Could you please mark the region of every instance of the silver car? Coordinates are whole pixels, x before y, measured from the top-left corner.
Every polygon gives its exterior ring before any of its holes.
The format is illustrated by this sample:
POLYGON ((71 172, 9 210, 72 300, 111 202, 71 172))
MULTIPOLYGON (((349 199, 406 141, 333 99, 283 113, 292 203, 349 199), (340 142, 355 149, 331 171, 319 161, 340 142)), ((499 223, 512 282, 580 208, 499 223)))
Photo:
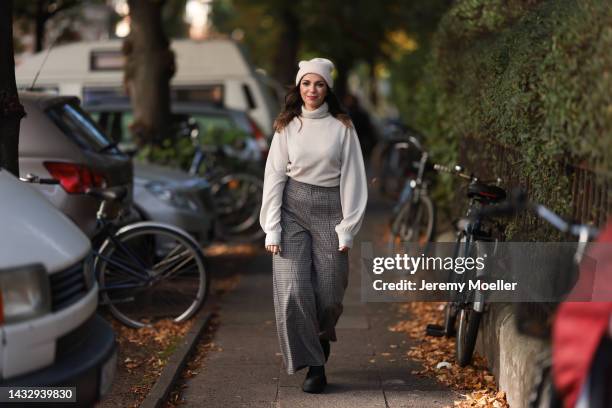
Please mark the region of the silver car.
POLYGON ((99 205, 98 201, 85 193, 90 188, 101 188, 123 186, 129 191, 129 196, 121 204, 123 208, 114 207, 114 211, 123 210, 129 219, 132 197, 133 168, 130 157, 121 152, 105 135, 87 113, 80 108, 79 100, 75 97, 57 96, 40 93, 22 92, 19 96, 27 114, 21 121, 19 148, 20 175, 32 174, 42 178, 53 178, 59 181, 59 185, 34 185, 40 192, 75 223, 90 239, 96 233, 96 215, 99 205))
POLYGON ((201 178, 191 176, 184 172, 161 166, 135 162, 134 167, 134 206, 140 214, 142 219, 163 222, 178 226, 188 232, 203 246, 211 242, 214 237, 214 209, 210 193, 210 186, 208 182, 201 178))

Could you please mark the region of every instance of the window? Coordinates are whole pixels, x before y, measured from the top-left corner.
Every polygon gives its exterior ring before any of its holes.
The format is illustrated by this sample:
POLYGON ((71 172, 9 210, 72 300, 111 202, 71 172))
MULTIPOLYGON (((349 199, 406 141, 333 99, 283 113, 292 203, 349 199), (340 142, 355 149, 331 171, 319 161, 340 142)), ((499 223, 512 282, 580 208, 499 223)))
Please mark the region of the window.
POLYGON ((172 100, 180 102, 207 102, 221 106, 223 106, 224 96, 224 89, 222 84, 212 84, 210 85, 203 85, 184 87, 173 87, 171 90, 171 96, 172 100))
POLYGON ((255 100, 254 99, 250 89, 248 85, 243 83, 242 87, 245 98, 247 102, 248 109, 251 110, 256 108, 255 100))
POLYGON ((247 133, 240 129, 231 117, 227 115, 212 113, 194 113, 190 115, 196 122, 200 131, 200 141, 205 144, 224 145, 236 142, 238 140, 244 139, 247 133))
POLYGON ((92 50, 90 54, 90 71, 120 71, 124 68, 125 58, 121 51, 122 50, 92 50))
POLYGON ((109 102, 123 103, 127 102, 129 99, 123 89, 124 88, 118 87, 115 88, 111 87, 104 88, 98 87, 83 87, 83 106, 111 103, 109 102))
POLYGON ((112 143, 103 132, 89 116, 76 105, 68 104, 63 104, 49 108, 47 113, 57 126, 75 142, 81 147, 89 150, 98 151, 105 150, 110 153, 120 154, 119 150, 115 148, 111 148, 112 143))
POLYGON ((129 112, 124 112, 116 111, 118 112, 101 111, 89 113, 110 140, 116 143, 129 142, 131 141, 131 135, 129 131, 129 124, 132 119, 132 114, 129 112))
POLYGON ((131 142, 133 145, 134 141, 129 127, 133 120, 133 113, 130 111, 126 111, 122 112, 117 112, 115 115, 115 126, 116 132, 120 133, 120 140, 124 143, 130 144, 131 142))
POLYGON ((215 115, 197 114, 197 113, 192 115, 193 118, 197 123, 201 133, 206 133, 210 132, 214 130, 228 130, 237 129, 233 122, 229 117, 221 115, 215 115))

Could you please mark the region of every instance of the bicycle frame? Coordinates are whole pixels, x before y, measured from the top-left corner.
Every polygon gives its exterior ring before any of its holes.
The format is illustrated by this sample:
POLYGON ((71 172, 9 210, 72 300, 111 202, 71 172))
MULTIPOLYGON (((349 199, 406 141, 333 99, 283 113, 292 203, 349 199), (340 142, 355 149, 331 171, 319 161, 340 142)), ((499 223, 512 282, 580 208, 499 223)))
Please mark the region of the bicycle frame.
POLYGON ((192 162, 188 171, 189 175, 197 175, 200 167, 204 160, 205 156, 205 155, 200 148, 196 147, 196 148, 192 162))
MULTIPOLYGON (((482 218, 478 217, 474 219, 470 219, 477 206, 476 200, 471 199, 466 216, 469 217, 458 222, 458 238, 462 233, 467 237, 466 246, 464 253, 465 258, 469 256, 472 244, 478 246, 478 242, 494 242, 493 252, 486 262, 492 262, 497 251, 497 244, 500 240, 492 237, 491 234, 483 230, 482 218)), ((468 307, 471 302, 473 310, 477 312, 484 312, 486 301, 484 293, 480 291, 476 291, 473 300, 464 300, 464 307, 468 307)), ((476 279, 479 280, 485 277, 487 269, 486 267, 476 271, 476 279)))
MULTIPOLYGON (((107 257, 101 254, 100 248, 108 239, 133 261, 139 264, 142 269, 146 269, 138 257, 136 256, 116 238, 117 228, 113 223, 106 220, 104 213, 105 201, 101 205, 101 209, 98 213, 98 221, 100 229, 93 241, 94 248, 92 251, 95 259, 99 259, 121 269, 122 271, 138 280, 139 284, 127 284, 107 285, 100 287, 99 291, 104 291, 116 289, 131 289, 143 287, 150 283, 151 277, 147 274, 135 269, 130 265, 107 257)), ((99 283, 99 269, 95 267, 95 278, 99 283)))
POLYGON ((208 149, 204 149, 198 142, 194 142, 194 156, 191 163, 188 173, 193 176, 202 177, 211 180, 215 177, 215 163, 217 158, 216 154, 212 151, 208 149), (201 174, 200 169, 204 164, 204 170, 201 174))

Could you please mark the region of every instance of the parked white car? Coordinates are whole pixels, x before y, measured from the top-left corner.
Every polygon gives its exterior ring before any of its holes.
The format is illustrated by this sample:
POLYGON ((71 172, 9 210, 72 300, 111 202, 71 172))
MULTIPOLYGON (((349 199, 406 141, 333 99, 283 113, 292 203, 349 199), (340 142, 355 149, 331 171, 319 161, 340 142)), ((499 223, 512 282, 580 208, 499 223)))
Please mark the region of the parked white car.
POLYGON ((98 286, 94 277, 89 256, 91 252, 90 242, 83 232, 30 185, 17 179, 7 171, 0 168, 0 223, 2 230, 0 237, 0 357, 0 386, 76 387, 77 406, 91 406, 109 391, 115 373, 117 354, 114 334, 110 326, 95 313, 98 303, 98 286))
MULTIPOLYGON (((171 42, 171 49, 175 52, 177 70, 171 80, 171 94, 174 101, 191 103, 214 102, 224 107, 247 112, 267 135, 273 135, 272 124, 281 107, 273 93, 279 93, 278 86, 274 86, 273 80, 254 68, 238 43, 228 39, 212 39, 201 41, 186 39, 178 39, 171 42)), ((79 42, 54 47, 47 56, 47 51, 24 57, 15 70, 17 83, 20 89, 28 89, 40 69, 35 89, 54 92, 61 95, 75 95, 80 97, 85 105, 93 105, 110 97, 123 95, 123 70, 124 58, 121 51, 122 40, 107 40, 92 42, 79 42), (44 68, 40 70, 44 60, 44 68)))

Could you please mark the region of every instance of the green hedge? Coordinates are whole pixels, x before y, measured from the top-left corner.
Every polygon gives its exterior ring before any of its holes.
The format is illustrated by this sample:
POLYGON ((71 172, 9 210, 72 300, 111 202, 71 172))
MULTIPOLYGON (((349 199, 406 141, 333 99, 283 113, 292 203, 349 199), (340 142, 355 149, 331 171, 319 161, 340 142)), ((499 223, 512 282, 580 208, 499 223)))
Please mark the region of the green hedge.
MULTIPOLYGON (((567 212, 569 204, 568 178, 559 171, 559 160, 565 160, 574 164, 583 163, 609 175, 612 169, 612 6, 608 0, 457 0, 440 21, 428 61, 413 93, 398 102, 409 122, 426 134, 435 159, 448 162, 457 161, 461 138, 475 138, 512 147, 520 158, 513 177, 530 182, 530 196, 545 202, 559 211, 567 212)), ((437 193, 447 197, 450 186, 448 180, 437 193)), ((480 160, 487 160, 486 151, 480 151, 480 160)))

